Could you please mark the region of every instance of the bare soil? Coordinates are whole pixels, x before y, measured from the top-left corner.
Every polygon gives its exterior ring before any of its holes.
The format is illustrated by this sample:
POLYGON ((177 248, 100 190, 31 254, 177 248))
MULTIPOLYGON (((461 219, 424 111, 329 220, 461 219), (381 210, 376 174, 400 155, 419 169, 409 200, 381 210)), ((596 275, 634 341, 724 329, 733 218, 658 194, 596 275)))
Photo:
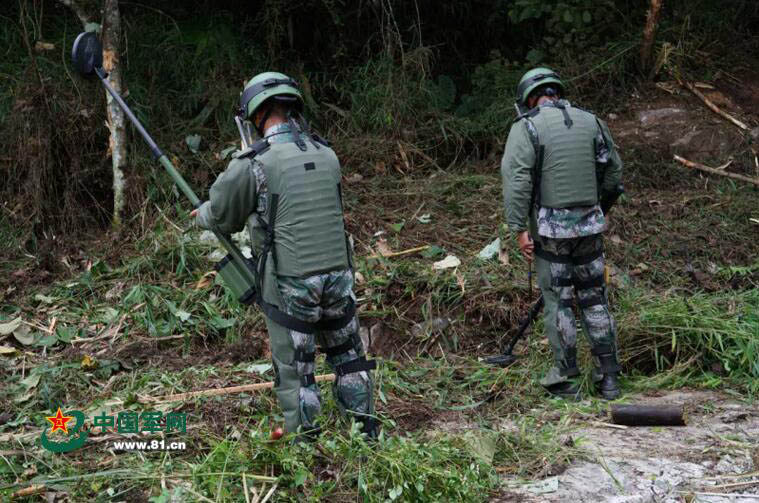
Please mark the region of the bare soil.
MULTIPOLYGON (((572 434, 586 453, 585 459, 572 463, 561 475, 527 483, 511 478, 504 479, 512 494, 519 494, 524 502, 556 503, 561 502, 614 503, 679 503, 695 496, 702 502, 754 502, 759 496, 759 410, 756 404, 739 401, 727 394, 714 391, 681 391, 627 397, 629 403, 668 405, 683 405, 687 412, 687 427, 633 427, 622 429, 580 423, 572 434), (744 497, 728 493, 749 495, 744 497)), ((512 501, 508 499, 495 499, 491 501, 512 501)))

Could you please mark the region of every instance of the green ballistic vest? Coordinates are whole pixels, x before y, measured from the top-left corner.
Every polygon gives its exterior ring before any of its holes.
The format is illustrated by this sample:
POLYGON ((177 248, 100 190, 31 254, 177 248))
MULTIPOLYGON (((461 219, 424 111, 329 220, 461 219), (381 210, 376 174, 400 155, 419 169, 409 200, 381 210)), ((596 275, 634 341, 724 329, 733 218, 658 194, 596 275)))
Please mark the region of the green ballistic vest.
POLYGON ((301 150, 295 143, 272 143, 268 149, 255 158, 262 164, 268 190, 267 223, 274 226, 273 257, 277 275, 300 277, 349 268, 349 264, 340 190, 341 173, 339 161, 333 150, 326 146, 305 141, 306 151, 301 150))
POLYGON ((598 127, 595 115, 567 105, 563 110, 557 106, 541 106, 539 112, 531 118, 538 134, 539 143, 543 150, 540 178, 540 205, 544 207, 563 208, 595 205, 598 201, 598 191, 596 175, 596 139, 598 127))

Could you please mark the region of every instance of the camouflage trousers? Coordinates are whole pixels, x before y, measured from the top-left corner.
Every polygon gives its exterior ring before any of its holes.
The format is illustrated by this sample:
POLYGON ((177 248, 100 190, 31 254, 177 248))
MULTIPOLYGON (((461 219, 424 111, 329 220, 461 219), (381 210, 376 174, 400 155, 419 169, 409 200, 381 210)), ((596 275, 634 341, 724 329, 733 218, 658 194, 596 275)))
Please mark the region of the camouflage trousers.
MULTIPOLYGON (((327 353, 327 362, 334 371, 335 366, 366 356, 358 333, 359 327, 358 320, 355 316, 346 326, 337 330, 329 330, 308 334, 284 327, 267 318, 267 322, 276 374, 275 391, 284 413, 287 432, 294 432, 300 429, 307 431, 318 429, 317 419, 321 409, 321 398, 318 385, 311 378, 315 370, 314 354, 317 348, 327 353)), ((308 322, 341 318, 355 299, 353 292, 353 275, 351 270, 343 270, 301 278, 297 278, 271 275, 267 280, 278 285, 277 305, 289 315, 308 322)), ((337 377, 333 385, 333 394, 341 411, 355 417, 358 421, 374 415, 373 400, 373 385, 369 371, 362 370, 337 377)))
POLYGON ((582 326, 590 344, 594 360, 593 381, 601 380, 600 364, 596 356, 600 354, 616 354, 616 328, 614 319, 610 311, 604 276, 603 240, 601 234, 583 237, 562 239, 539 237, 536 241, 536 267, 539 285, 545 301, 544 328, 554 354, 554 365, 540 383, 545 386, 561 383, 579 374, 576 363, 577 326, 574 313, 575 299, 581 313, 582 326))

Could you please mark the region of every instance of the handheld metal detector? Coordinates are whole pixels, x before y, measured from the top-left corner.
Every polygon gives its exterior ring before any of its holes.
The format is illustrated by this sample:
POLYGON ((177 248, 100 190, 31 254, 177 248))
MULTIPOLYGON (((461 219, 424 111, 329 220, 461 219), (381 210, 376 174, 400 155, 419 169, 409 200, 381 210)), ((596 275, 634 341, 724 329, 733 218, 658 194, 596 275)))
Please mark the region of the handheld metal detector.
MULTIPOLYGON (((77 36, 72 49, 72 64, 79 73, 85 76, 97 75, 108 92, 123 111, 148 145, 157 161, 163 166, 181 191, 189 200, 195 208, 199 207, 201 202, 197 196, 176 169, 168 158, 160 149, 121 97, 113 88, 107 80, 107 74, 102 67, 103 61, 102 45, 94 32, 83 32, 77 36)), ((216 265, 216 269, 225 283, 241 303, 250 304, 256 297, 256 279, 253 263, 243 255, 239 249, 231 240, 229 236, 223 234, 215 229, 211 229, 228 253, 226 257, 216 265)))

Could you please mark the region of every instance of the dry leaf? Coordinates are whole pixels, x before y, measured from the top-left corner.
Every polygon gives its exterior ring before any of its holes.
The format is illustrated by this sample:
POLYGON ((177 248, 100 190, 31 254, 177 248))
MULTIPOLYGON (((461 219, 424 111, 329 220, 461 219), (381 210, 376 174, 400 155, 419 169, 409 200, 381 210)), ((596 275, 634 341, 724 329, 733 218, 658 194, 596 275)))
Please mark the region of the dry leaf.
POLYGON ((10 346, 0 345, 0 355, 11 355, 15 354, 16 350, 16 349, 10 346))
POLYGON ((81 364, 81 368, 85 370, 89 370, 96 369, 99 365, 97 361, 88 355, 85 355, 82 359, 81 364))
POLYGON ((383 257, 391 255, 393 253, 387 242, 384 238, 377 241, 377 245, 376 245, 378 253, 383 257))
POLYGON ((433 263, 433 269, 437 270, 441 270, 445 269, 458 267, 461 263, 460 259, 453 255, 448 255, 446 258, 440 261, 433 263))
POLYGON ((197 283, 195 287, 196 290, 206 288, 212 284, 213 278, 217 275, 216 271, 211 271, 203 275, 197 283))

